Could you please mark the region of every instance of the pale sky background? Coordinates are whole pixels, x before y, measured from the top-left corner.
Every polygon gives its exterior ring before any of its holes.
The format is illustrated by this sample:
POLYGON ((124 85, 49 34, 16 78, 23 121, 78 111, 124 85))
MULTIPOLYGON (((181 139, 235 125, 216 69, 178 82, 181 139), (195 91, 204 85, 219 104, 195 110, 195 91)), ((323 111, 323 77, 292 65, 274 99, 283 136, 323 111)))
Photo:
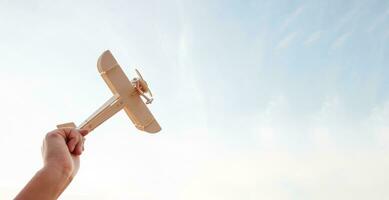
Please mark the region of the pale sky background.
POLYGON ((58 124, 70 121, 80 123, 112 96, 111 92, 97 72, 96 60, 105 49, 110 49, 128 76, 133 77, 135 67, 139 67, 156 97, 150 108, 163 128, 162 132, 152 136, 138 131, 122 111, 88 135, 80 171, 61 199, 65 199, 208 200, 263 199, 268 200, 389 199, 389 1, 364 0, 358 1, 279 1, 223 1, 219 0, 179 1, 0 1, 0 155, 2 159, 0 167, 0 199, 11 199, 42 165, 40 148, 44 135, 58 124))

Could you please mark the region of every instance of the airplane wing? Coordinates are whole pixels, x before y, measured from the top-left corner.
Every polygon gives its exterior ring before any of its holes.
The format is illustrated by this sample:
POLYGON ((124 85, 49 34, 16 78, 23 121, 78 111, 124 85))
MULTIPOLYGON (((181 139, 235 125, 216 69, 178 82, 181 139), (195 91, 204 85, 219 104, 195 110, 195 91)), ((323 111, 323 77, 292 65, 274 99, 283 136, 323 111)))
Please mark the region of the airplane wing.
POLYGON ((99 58, 97 64, 98 70, 105 81, 114 95, 118 94, 123 101, 125 111, 135 125, 139 130, 145 131, 151 133, 155 133, 161 130, 160 126, 146 105, 138 94, 136 89, 134 88, 129 80, 109 50, 103 53, 99 58))

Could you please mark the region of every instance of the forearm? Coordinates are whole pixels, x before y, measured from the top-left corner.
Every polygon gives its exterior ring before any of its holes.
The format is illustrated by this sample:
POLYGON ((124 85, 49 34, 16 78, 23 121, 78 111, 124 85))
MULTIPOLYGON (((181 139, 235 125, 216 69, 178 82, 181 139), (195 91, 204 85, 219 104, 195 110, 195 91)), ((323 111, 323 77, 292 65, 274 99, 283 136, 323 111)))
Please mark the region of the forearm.
POLYGON ((71 173, 63 169, 50 166, 46 166, 39 170, 26 186, 22 190, 14 200, 31 200, 35 199, 46 200, 53 200, 58 198, 71 181, 72 179, 71 173))

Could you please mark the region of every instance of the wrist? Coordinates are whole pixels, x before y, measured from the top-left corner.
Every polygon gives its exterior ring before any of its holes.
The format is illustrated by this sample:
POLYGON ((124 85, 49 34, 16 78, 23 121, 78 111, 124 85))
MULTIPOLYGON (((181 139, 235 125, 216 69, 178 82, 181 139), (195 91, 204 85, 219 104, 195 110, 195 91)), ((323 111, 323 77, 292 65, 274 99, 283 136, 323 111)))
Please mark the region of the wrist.
POLYGON ((19 200, 27 199, 31 199, 50 200, 57 199, 71 181, 72 177, 68 170, 64 170, 63 168, 59 168, 53 165, 46 165, 38 171, 30 181, 17 196, 14 198, 19 200))
POLYGON ((73 178, 73 169, 72 167, 60 165, 47 163, 48 164, 45 164, 43 168, 40 170, 41 172, 50 174, 58 178, 59 179, 70 182, 73 178))

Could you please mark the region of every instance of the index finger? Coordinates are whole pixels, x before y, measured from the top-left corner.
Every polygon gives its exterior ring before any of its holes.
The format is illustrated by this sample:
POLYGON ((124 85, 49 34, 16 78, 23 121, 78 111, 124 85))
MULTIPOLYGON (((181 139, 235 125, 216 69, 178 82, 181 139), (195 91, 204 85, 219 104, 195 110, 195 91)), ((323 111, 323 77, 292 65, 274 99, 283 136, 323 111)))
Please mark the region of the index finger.
POLYGON ((87 135, 89 132, 87 129, 79 129, 79 132, 83 137, 87 135))

